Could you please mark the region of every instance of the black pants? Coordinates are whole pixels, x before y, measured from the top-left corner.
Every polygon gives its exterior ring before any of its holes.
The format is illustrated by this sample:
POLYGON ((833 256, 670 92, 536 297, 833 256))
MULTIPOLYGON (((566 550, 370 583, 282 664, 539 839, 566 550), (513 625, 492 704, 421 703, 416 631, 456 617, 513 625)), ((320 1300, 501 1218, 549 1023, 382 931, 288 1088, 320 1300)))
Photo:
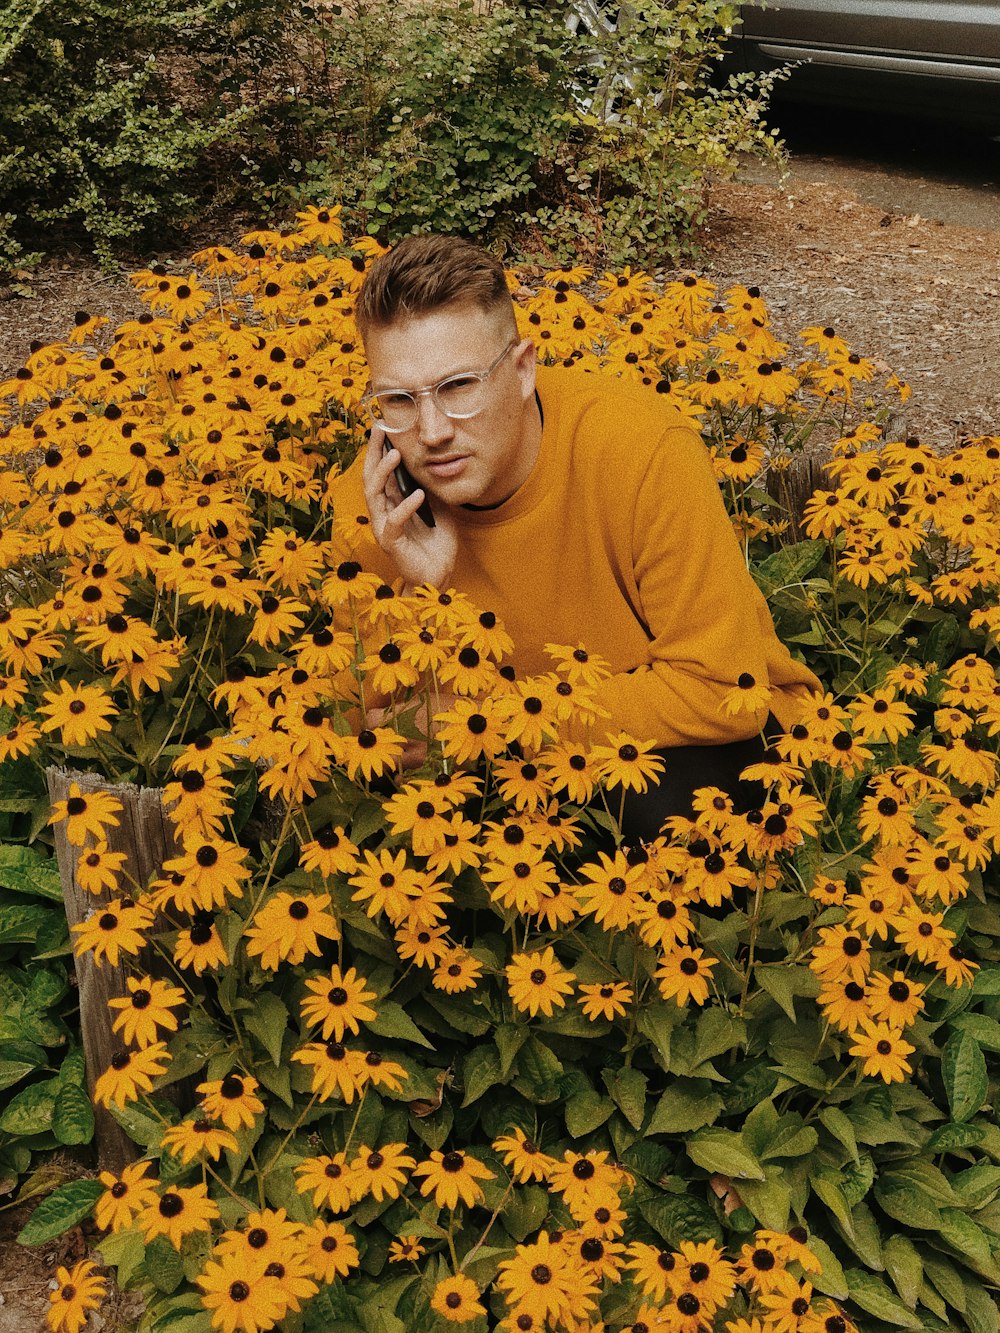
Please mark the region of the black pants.
MULTIPOLYGON (((641 841, 650 841, 659 835, 664 819, 672 815, 691 817, 694 792, 705 785, 719 787, 733 798, 735 810, 742 813, 759 806, 763 800, 764 790, 762 783, 741 781, 739 775, 743 768, 763 760, 767 750, 766 740, 758 735, 746 740, 718 745, 700 745, 663 749, 656 752, 664 761, 666 768, 656 785, 651 785, 645 793, 629 792, 624 803, 622 826, 626 844, 635 845, 641 841)), ((770 714, 765 725, 765 736, 781 732, 780 723, 770 714)))

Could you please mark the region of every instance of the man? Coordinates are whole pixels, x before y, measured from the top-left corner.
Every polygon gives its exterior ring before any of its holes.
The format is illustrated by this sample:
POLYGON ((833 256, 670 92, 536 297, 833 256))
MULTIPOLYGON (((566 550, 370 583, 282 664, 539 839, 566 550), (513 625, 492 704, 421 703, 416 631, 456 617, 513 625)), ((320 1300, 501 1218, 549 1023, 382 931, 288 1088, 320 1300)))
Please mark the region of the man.
POLYGON ((370 370, 370 409, 375 422, 366 451, 339 482, 335 500, 342 513, 368 509, 378 547, 370 564, 384 579, 457 588, 500 617, 515 643, 514 665, 520 677, 552 669, 545 643, 579 644, 610 662, 613 674, 598 686, 598 699, 611 715, 605 729, 656 742, 667 753, 667 775, 632 829, 651 837, 666 814, 689 811, 691 792, 704 784, 735 790, 741 768, 763 754, 760 732, 772 712, 784 725, 819 681, 779 643, 765 602, 750 576, 724 508, 707 451, 688 421, 661 396, 601 374, 537 365, 535 346, 519 335, 501 265, 471 243, 456 238, 425 236, 406 239, 371 267, 355 310, 370 370), (754 689, 759 706, 732 714, 723 705, 739 688, 754 689))

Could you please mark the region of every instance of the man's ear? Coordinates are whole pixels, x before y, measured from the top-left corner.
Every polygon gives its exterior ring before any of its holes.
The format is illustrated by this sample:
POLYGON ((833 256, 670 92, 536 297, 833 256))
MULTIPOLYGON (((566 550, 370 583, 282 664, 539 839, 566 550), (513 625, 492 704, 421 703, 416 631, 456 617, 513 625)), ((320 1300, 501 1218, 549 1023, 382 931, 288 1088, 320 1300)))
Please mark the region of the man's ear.
POLYGON ((530 338, 526 338, 519 343, 512 354, 515 368, 521 384, 522 397, 526 401, 534 394, 536 383, 537 355, 536 346, 530 338))

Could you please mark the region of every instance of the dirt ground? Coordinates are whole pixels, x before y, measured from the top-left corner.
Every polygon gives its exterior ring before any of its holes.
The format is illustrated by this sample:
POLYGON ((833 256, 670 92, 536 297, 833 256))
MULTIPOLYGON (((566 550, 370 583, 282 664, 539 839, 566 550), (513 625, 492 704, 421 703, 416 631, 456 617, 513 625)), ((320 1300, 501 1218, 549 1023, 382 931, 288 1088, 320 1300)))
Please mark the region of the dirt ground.
MULTIPOLYGON (((702 237, 703 257, 696 268, 722 287, 735 282, 759 286, 769 304, 776 331, 784 337, 812 324, 832 325, 854 348, 899 372, 914 388, 905 416, 906 430, 945 448, 963 433, 982 434, 1000 430, 1000 365, 997 360, 995 331, 1000 305, 1000 231, 884 212, 842 186, 805 179, 798 173, 784 185, 743 179, 718 185, 712 192, 710 220, 702 237)), ((106 276, 91 262, 60 260, 44 267, 33 280, 34 297, 0 299, 0 379, 19 367, 33 339, 52 340, 71 328, 77 309, 108 315, 115 324, 140 311, 139 303, 125 277, 106 276)), ((183 269, 183 258, 168 265, 183 269)))

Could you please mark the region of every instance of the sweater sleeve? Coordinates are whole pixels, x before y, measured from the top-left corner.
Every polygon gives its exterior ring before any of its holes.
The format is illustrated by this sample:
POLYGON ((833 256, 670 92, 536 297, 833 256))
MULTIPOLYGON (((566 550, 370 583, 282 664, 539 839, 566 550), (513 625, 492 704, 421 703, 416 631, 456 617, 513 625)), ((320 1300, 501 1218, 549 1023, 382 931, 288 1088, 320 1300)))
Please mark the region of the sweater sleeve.
POLYGON ((747 569, 742 552, 726 511, 706 448, 693 430, 683 427, 667 430, 640 483, 632 517, 631 540, 634 610, 649 632, 649 663, 613 676, 601 684, 598 701, 611 712, 609 728, 625 730, 639 739, 655 739, 661 747, 732 742, 756 734, 767 718, 768 706, 729 717, 722 702, 744 672, 759 685, 769 686, 767 632, 779 648, 767 608, 747 569))

